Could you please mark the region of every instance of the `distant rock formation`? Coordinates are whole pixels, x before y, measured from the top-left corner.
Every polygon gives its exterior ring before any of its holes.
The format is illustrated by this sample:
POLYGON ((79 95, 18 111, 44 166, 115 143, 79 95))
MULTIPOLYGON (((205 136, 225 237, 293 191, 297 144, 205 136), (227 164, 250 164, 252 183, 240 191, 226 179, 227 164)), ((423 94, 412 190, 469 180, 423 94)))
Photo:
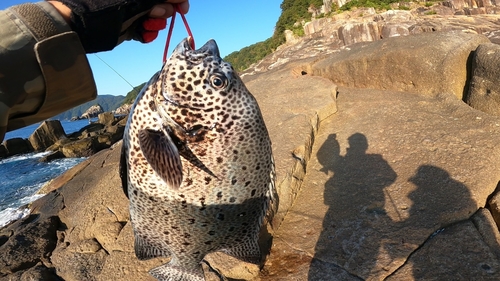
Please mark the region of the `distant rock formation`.
POLYGON ((100 114, 104 112, 104 111, 101 105, 97 104, 90 107, 90 108, 81 115, 79 119, 88 119, 97 117, 100 114))
POLYGON ((112 112, 116 115, 125 115, 129 114, 130 110, 132 106, 132 104, 124 104, 112 112))

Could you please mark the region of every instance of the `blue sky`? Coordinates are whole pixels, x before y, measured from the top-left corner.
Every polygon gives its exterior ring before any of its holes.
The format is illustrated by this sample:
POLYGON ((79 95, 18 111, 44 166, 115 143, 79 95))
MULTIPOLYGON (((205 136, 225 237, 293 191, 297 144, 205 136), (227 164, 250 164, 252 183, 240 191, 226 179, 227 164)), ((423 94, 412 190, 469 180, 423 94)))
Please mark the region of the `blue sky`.
MULTIPOLYGON (((190 10, 186 17, 194 36, 197 48, 201 46, 210 39, 215 39, 218 44, 222 57, 251 44, 262 41, 272 36, 275 25, 281 12, 280 7, 282 0, 219 0, 215 1, 203 0, 190 0, 190 10)), ((154 42, 147 44, 143 44, 133 41, 126 41, 111 51, 97 54, 100 58, 110 65, 131 84, 135 86, 147 81, 156 72, 161 68, 163 52, 167 35, 164 30, 154 42)), ((99 94, 124 95, 131 90, 130 86, 124 81, 95 55, 89 54, 88 58, 93 71, 99 94)), ((178 15, 171 41, 170 52, 187 34, 181 19, 178 15)), ((4 9, 12 5, 28 2, 20 0, 0 0, 0 9, 4 9)))

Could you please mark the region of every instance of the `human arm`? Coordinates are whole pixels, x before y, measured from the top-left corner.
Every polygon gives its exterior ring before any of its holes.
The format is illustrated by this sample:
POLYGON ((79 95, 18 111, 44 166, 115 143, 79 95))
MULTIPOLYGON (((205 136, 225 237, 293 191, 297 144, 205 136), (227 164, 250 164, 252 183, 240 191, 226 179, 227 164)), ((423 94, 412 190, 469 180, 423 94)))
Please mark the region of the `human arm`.
MULTIPOLYGON (((51 1, 19 5, 0 12, 0 141, 3 140, 5 132, 20 128, 49 118, 82 103, 94 99, 97 94, 91 70, 85 54, 91 51, 82 46, 80 35, 71 28, 71 9, 60 2, 51 1)), ((160 3, 146 11, 144 15, 148 15, 162 19, 172 14, 172 5, 165 3, 160 3), (155 14, 155 8, 164 8, 165 13, 155 14)), ((171 2, 179 2, 184 12, 188 10, 188 2, 180 0, 171 0, 171 2)), ((121 37, 113 39, 116 45, 129 38, 121 37)))

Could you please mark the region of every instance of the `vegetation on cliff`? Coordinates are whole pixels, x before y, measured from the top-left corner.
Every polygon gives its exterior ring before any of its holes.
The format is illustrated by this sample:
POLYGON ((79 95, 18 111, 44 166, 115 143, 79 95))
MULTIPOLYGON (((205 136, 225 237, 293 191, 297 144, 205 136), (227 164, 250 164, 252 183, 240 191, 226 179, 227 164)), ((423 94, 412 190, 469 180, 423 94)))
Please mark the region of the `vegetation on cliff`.
POLYGON ((302 20, 306 20, 310 18, 310 14, 308 12, 309 7, 319 7, 323 4, 323 0, 283 0, 282 4, 280 5, 282 12, 276 24, 275 31, 272 37, 264 41, 257 43, 234 52, 225 57, 224 60, 230 62, 237 71, 241 71, 247 68, 252 64, 260 60, 275 50, 279 46, 285 42, 284 31, 294 29, 294 24, 302 20))
POLYGON ((137 96, 142 89, 146 83, 146 82, 143 83, 135 87, 129 92, 128 92, 123 101, 122 104, 130 104, 134 102, 137 96))

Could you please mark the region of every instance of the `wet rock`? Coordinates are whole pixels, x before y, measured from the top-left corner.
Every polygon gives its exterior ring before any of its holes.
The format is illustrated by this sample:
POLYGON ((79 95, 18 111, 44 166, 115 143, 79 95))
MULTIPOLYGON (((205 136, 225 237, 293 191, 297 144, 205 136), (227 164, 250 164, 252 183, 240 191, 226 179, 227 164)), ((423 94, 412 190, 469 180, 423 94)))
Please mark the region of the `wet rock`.
POLYGON ((52 120, 48 121, 44 121, 33 133, 29 138, 30 143, 35 151, 42 151, 54 144, 61 139, 66 138, 65 132, 59 120, 52 120))
POLYGON ((45 156, 44 156, 37 161, 42 162, 44 163, 52 161, 58 159, 65 158, 65 156, 61 151, 57 150, 57 151, 52 152, 49 154, 45 156))

